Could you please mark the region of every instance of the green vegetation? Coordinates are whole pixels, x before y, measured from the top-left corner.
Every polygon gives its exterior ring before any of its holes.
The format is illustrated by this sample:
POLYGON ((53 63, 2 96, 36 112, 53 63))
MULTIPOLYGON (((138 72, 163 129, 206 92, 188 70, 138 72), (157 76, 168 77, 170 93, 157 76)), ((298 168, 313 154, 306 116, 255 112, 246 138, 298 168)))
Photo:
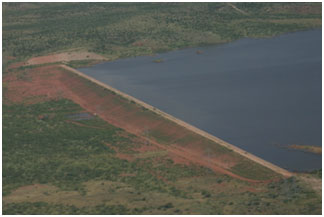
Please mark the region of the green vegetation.
MULTIPOLYGON (((136 189, 149 190, 157 189, 160 191, 167 191, 168 187, 159 180, 151 176, 147 171, 135 165, 144 164, 148 169, 152 168, 152 163, 148 161, 139 160, 134 163, 121 159, 115 156, 115 151, 106 145, 107 142, 123 150, 129 149, 132 143, 129 137, 118 136, 122 130, 114 127, 99 119, 83 120, 78 122, 86 125, 81 126, 65 121, 68 120, 67 114, 76 113, 80 112, 81 108, 70 101, 64 100, 51 101, 28 106, 20 105, 4 105, 3 108, 4 113, 3 118, 4 123, 3 130, 5 137, 3 140, 3 160, 5 163, 3 166, 3 194, 6 195, 14 188, 35 183, 50 183, 59 187, 65 190, 83 190, 82 183, 94 179, 114 180, 115 181, 120 179, 133 184, 136 189), (134 171, 139 175, 135 177, 118 178, 121 173, 130 173, 134 171), (42 119, 45 115, 50 118, 42 119)), ((176 176, 187 173, 184 167, 182 172, 175 171, 176 176)), ((167 175, 172 176, 173 172, 167 175)))
POLYGON ((256 188, 256 192, 252 193, 245 189, 249 188, 249 184, 226 176, 217 174, 206 168, 193 165, 188 166, 174 163, 166 154, 139 153, 130 150, 138 144, 133 142, 136 137, 95 117, 93 119, 76 121, 82 125, 69 122, 69 115, 83 112, 82 108, 70 101, 62 99, 55 101, 49 101, 31 105, 13 104, 3 104, 3 184, 3 206, 4 214, 148 214, 153 213, 176 214, 191 214, 195 213, 210 214, 272 214, 276 213, 285 214, 317 214, 321 212, 320 197, 314 192, 294 178, 268 184, 259 184, 251 188, 256 188), (116 153, 127 154, 136 158, 131 161, 121 159, 116 153), (73 195, 74 200, 70 202, 68 195, 73 195))
POLYGON ((235 173, 244 177, 253 179, 258 180, 268 180, 274 177, 273 173, 274 172, 269 169, 254 162, 248 159, 242 159, 240 162, 233 167, 232 166, 231 171, 235 173))
POLYGON ((11 204, 7 205, 4 214, 7 215, 44 215, 48 214, 57 215, 75 215, 79 214, 86 215, 115 215, 117 214, 122 215, 127 214, 131 214, 129 210, 127 210, 124 206, 120 205, 115 205, 110 206, 104 205, 100 205, 93 207, 87 207, 79 208, 74 206, 62 205, 52 205, 47 203, 41 202, 33 203, 27 202, 23 202, 25 203, 11 204))
POLYGON ((5 55, 23 58, 47 54, 53 52, 76 48, 84 48, 94 52, 102 54, 112 59, 142 55, 147 55, 181 48, 207 45, 227 42, 244 37, 268 37, 288 32, 321 27, 321 3, 185 3, 3 3, 3 51, 5 55), (240 9, 235 9, 233 5, 240 9))
POLYGON ((318 178, 322 178, 322 169, 317 169, 319 170, 314 170, 308 173, 318 178))

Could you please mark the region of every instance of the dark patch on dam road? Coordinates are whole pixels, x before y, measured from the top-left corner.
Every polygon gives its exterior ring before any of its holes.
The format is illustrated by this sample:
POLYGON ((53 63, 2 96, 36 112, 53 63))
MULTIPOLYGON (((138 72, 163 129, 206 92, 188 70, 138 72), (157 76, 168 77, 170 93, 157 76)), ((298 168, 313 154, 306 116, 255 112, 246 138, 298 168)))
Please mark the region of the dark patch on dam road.
POLYGON ((321 168, 322 157, 314 154, 285 149, 280 146, 293 144, 322 146, 322 97, 321 93, 322 79, 322 35, 321 30, 313 30, 286 34, 268 39, 242 39, 231 43, 215 46, 180 50, 156 55, 124 59, 99 64, 89 68, 77 69, 96 79, 139 99, 222 139, 258 156, 277 165, 287 169, 301 171, 321 168), (152 61, 156 59, 164 59, 162 63, 157 64, 152 61), (198 56, 196 50, 202 51, 198 56))

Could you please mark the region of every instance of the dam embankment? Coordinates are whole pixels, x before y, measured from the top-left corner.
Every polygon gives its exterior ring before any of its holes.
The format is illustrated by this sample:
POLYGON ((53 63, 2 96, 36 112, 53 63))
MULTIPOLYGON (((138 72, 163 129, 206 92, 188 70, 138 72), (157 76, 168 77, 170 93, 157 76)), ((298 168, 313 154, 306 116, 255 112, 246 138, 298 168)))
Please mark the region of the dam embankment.
MULTIPOLYGON (((214 145, 220 145, 254 162, 272 170, 273 171, 286 177, 291 177, 292 173, 260 158, 239 148, 220 139, 179 119, 176 118, 171 115, 164 112, 146 103, 131 96, 116 89, 93 78, 77 70, 72 68, 65 65, 61 65, 61 67, 98 85, 105 88, 122 97, 128 101, 128 103, 134 102, 135 103, 163 118, 177 124, 172 126, 174 128, 170 128, 173 132, 177 132, 184 135, 188 135, 184 132, 183 128, 199 135, 197 140, 201 140, 200 136, 213 142, 214 142, 214 145)), ((128 130, 133 133, 143 133, 143 130, 150 130, 149 126, 152 119, 152 117, 147 117, 148 122, 146 124, 147 127, 141 129, 141 123, 146 122, 143 116, 139 114, 133 114, 141 117, 143 121, 138 121, 139 126, 128 126, 137 122, 137 120, 131 121, 133 117, 129 117, 129 122, 122 126, 119 123, 118 125, 128 130)), ((197 139, 197 135, 196 137, 192 137, 192 142, 195 143, 197 139)), ((200 148, 206 148, 203 144, 199 144, 200 148)), ((174 137, 178 139, 176 135, 173 134, 169 137, 174 137)), ((178 143, 175 141, 170 143, 170 145, 175 145, 172 143, 178 143)), ((111 122, 112 123, 120 122, 116 120, 111 122)), ((190 143, 190 140, 185 143, 190 143)), ((121 112, 119 115, 123 115, 121 112)), ((202 156, 196 156, 199 157, 204 157, 202 156)))
POLYGON ((91 77, 145 102, 206 132, 230 143, 269 162, 291 171, 305 171, 322 168, 322 156, 311 153, 284 148, 290 145, 303 145, 322 146, 322 53, 321 49, 322 39, 321 29, 308 31, 291 33, 272 38, 262 39, 242 39, 231 43, 215 46, 186 49, 159 54, 155 56, 146 56, 122 59, 104 63, 78 70, 91 77), (162 59, 163 61, 156 64, 156 61, 162 59))

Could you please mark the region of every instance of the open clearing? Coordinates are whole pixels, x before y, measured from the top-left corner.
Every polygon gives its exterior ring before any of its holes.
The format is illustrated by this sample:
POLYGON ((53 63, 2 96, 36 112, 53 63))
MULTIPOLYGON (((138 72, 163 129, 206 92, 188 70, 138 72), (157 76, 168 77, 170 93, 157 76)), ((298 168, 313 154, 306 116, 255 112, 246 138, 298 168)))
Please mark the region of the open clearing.
POLYGON ((71 51, 73 52, 69 52, 54 54, 46 56, 35 57, 30 59, 26 62, 26 65, 32 65, 49 63, 62 62, 66 62, 78 60, 108 60, 104 57, 94 53, 88 52, 82 51, 84 52, 75 51, 71 51))
POLYGON ((85 61, 93 63, 98 63, 101 61, 105 61, 109 60, 107 58, 97 54, 86 51, 69 51, 71 52, 56 53, 45 56, 33 57, 24 62, 19 62, 11 65, 10 68, 17 68, 23 66, 40 65, 44 64, 59 63, 61 62, 66 63, 70 62, 72 63, 80 61, 85 61))

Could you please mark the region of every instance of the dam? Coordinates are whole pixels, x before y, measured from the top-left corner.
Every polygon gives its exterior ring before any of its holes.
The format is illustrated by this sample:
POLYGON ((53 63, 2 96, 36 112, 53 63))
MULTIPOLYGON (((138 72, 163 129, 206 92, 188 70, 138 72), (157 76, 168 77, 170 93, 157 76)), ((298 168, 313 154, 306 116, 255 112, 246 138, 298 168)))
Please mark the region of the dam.
POLYGON ((192 125, 206 132, 274 164, 291 171, 305 171, 321 168, 322 156, 297 150, 286 149, 291 144, 321 146, 322 140, 322 98, 321 94, 322 80, 322 58, 321 47, 322 29, 285 34, 277 37, 266 39, 242 39, 231 43, 208 47, 192 48, 165 53, 154 56, 135 57, 102 63, 91 67, 77 69, 85 74, 97 80, 109 85, 192 125), (154 61, 160 59, 164 60, 160 62, 154 61))

